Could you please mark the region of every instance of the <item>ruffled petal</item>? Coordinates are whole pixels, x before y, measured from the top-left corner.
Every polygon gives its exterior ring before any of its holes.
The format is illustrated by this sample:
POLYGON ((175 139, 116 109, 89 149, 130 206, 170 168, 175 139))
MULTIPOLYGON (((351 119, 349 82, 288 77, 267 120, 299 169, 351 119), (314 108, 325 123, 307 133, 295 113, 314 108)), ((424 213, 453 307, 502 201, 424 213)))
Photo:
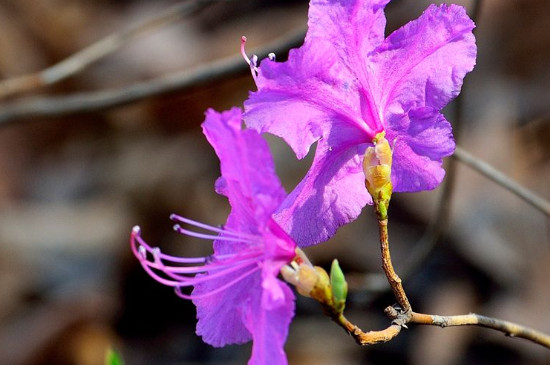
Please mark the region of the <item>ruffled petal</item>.
MULTIPOLYGON (((240 269, 196 284, 192 294, 193 301, 197 308, 197 334, 203 337, 204 341, 214 346, 242 343, 254 339, 252 363, 267 363, 267 359, 286 359, 282 350, 294 308, 292 291, 276 278, 282 265, 291 261, 295 254, 295 244, 290 238, 272 219, 272 214, 284 199, 285 193, 275 173, 274 166, 267 143, 255 130, 242 130, 240 109, 235 108, 220 114, 208 109, 206 120, 203 124, 203 131, 220 158, 222 175, 216 182, 216 190, 229 198, 232 209, 225 227, 245 236, 242 242, 223 240, 224 233, 214 243, 214 261, 219 254, 245 253, 249 250, 262 253, 255 262, 247 263, 240 269)), ((209 275, 215 275, 217 271, 209 270, 209 275)))
POLYGON ((202 125, 204 133, 216 152, 220 160, 222 176, 216 181, 216 191, 228 197, 232 210, 226 226, 242 232, 250 232, 257 233, 257 229, 266 225, 272 214, 284 199, 286 194, 275 172, 274 163, 267 143, 255 130, 242 130, 241 109, 233 108, 220 114, 211 109, 206 112, 206 120, 202 125))
POLYGON ((252 92, 245 104, 245 119, 247 126, 255 129, 262 133, 267 132, 280 136, 289 144, 299 158, 303 158, 308 152, 311 145, 319 139, 327 136, 335 119, 344 121, 360 130, 365 130, 372 140, 377 131, 378 114, 374 120, 362 121, 362 109, 366 104, 361 102, 361 95, 371 90, 365 75, 373 72, 366 69, 366 58, 384 39, 385 19, 383 9, 389 0, 370 1, 366 3, 362 1, 314 1, 310 3, 308 30, 304 45, 298 49, 291 50, 287 61, 282 63, 266 60, 262 61, 256 81, 258 88, 258 92, 252 92))
POLYGON ((442 164, 442 158, 453 154, 455 146, 451 125, 440 112, 430 108, 420 108, 412 110, 394 126, 398 126, 397 130, 388 130, 388 140, 393 146, 393 152, 392 181, 395 192, 410 192, 433 189, 440 184, 445 174, 442 164))
POLYGON ((268 60, 262 62, 257 80, 258 91, 250 93, 248 100, 244 102, 245 109, 244 118, 248 127, 255 129, 261 133, 268 132, 284 139, 291 147, 299 158, 303 158, 309 151, 310 146, 319 139, 328 136, 334 119, 343 121, 358 128, 362 127, 355 116, 359 111, 359 96, 356 78, 338 62, 337 56, 329 49, 306 43, 302 48, 291 51, 287 62, 279 63, 268 60))
POLYGON ((316 47, 322 44, 328 45, 339 58, 339 62, 345 65, 356 74, 361 74, 367 59, 373 50, 383 42, 386 20, 383 9, 390 0, 311 0, 310 4, 307 36, 306 43, 310 41, 315 43, 316 47))
POLYGON ((288 232, 300 247, 312 245, 325 241, 333 235, 339 227, 356 219, 364 206, 372 201, 364 185, 365 177, 362 168, 362 160, 361 147, 354 145, 337 148, 326 147, 329 141, 321 140, 318 144, 315 158, 310 169, 304 178, 299 184, 289 195, 279 210, 275 215, 275 219, 284 230, 288 232))
POLYGON ((431 5, 419 18, 408 23, 388 36, 372 58, 375 67, 381 94, 380 100, 385 107, 385 115, 387 126, 391 128, 392 116, 406 113, 409 109, 426 106, 439 110, 460 93, 464 76, 474 68, 476 55, 476 44, 472 31, 475 26, 472 20, 468 17, 464 8, 456 5, 431 5))
POLYGON ((279 280, 275 279, 279 287, 277 291, 281 293, 282 297, 278 306, 267 309, 258 302, 250 302, 245 318, 245 322, 248 329, 252 334, 253 340, 252 354, 248 364, 251 365, 264 365, 279 364, 283 365, 288 363, 284 350, 284 346, 288 333, 289 326, 294 314, 295 307, 294 302, 294 295, 289 287, 284 283, 279 280))
MULTIPOLYGON (((257 272, 226 289, 215 294, 192 300, 197 309, 197 321, 196 331, 197 335, 202 336, 204 342, 216 347, 222 347, 229 344, 242 344, 251 340, 253 336, 243 321, 245 315, 242 303, 255 298, 261 298, 262 293, 261 284, 261 274, 257 272)), ((217 289, 229 281, 243 274, 244 270, 229 274, 219 279, 207 281, 196 285, 192 294, 196 296, 207 294, 217 289)))

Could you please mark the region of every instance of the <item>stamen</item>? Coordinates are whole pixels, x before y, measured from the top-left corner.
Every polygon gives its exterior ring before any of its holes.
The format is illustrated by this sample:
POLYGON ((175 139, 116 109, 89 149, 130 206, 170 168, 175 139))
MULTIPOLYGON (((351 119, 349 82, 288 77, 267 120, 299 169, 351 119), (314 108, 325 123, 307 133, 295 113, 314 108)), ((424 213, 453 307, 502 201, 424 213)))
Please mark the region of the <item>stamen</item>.
MULTIPOLYGON (((135 227, 132 231, 131 237, 130 241, 132 250, 137 259, 146 259, 147 257, 146 253, 149 252, 153 253, 153 248, 148 245, 143 239, 140 235, 140 230, 135 227), (145 254, 143 253, 145 250, 145 254)), ((205 263, 206 261, 205 257, 195 258, 186 258, 173 256, 164 254, 159 252, 158 256, 162 259, 176 263, 190 264, 205 263)))
POLYGON ((276 57, 275 53, 272 52, 268 54, 268 59, 275 62, 276 61, 276 57))
POLYGON ((160 283, 164 285, 175 287, 181 284, 177 281, 168 280, 160 276, 153 270, 148 266, 147 265, 143 265, 142 261, 142 266, 145 271, 154 279, 160 283))
POLYGON ((181 287, 176 286, 175 289, 176 294, 183 299, 194 300, 205 298, 219 293, 219 292, 223 291, 233 285, 250 275, 251 275, 262 268, 258 266, 246 272, 229 282, 222 286, 217 288, 214 290, 207 292, 203 294, 197 295, 190 294, 190 295, 183 294, 181 291, 181 287))
MULTIPOLYGON (((176 288, 176 295, 186 299, 197 299, 210 296, 225 290, 250 275, 260 270, 262 266, 260 262, 262 257, 265 253, 260 245, 254 245, 242 251, 234 253, 215 254, 207 257, 192 258, 178 257, 162 253, 159 247, 151 247, 141 236, 141 230, 139 226, 135 226, 132 230, 130 241, 132 250, 146 272, 159 283, 176 288), (181 292, 181 288, 208 282, 213 280, 218 280, 221 286, 201 295, 186 295, 181 292), (235 275, 237 276, 228 282, 225 281, 235 275)), ((214 227, 172 214, 171 219, 183 223, 190 224, 217 234, 195 232, 183 228, 178 224, 174 225, 175 230, 180 233, 195 237, 212 240, 222 240, 245 243, 260 243, 261 237, 214 227)))
MULTIPOLYGON (((224 262, 220 261, 216 261, 210 264, 202 266, 192 266, 188 267, 178 266, 167 266, 160 260, 152 262, 148 260, 142 260, 141 263, 155 269, 167 272, 182 274, 195 274, 204 272, 228 270, 237 266, 244 266, 249 264, 258 262, 258 257, 261 255, 257 253, 253 255, 243 256, 235 256, 232 260, 224 262)), ((185 279, 189 279, 186 276, 185 279)))
POLYGON ((256 239, 256 236, 231 230, 224 227, 220 228, 209 225, 196 221, 174 214, 173 213, 170 217, 171 220, 194 226, 207 230, 218 233, 222 233, 235 236, 236 237, 240 237, 250 239, 256 239))
POLYGON ((258 258, 264 254, 261 250, 250 250, 243 254, 228 254, 215 256, 215 261, 208 263, 209 260, 205 257, 197 258, 184 258, 163 254, 158 247, 152 248, 137 234, 139 230, 135 229, 132 235, 132 248, 134 253, 144 268, 150 274, 157 280, 163 284, 172 286, 176 285, 185 286, 193 285, 200 282, 216 278, 238 270, 250 265, 258 262, 258 258), (202 266, 189 266, 191 267, 165 265, 163 259, 171 263, 180 264, 209 264, 202 266), (165 279, 152 270, 158 270, 177 282, 165 279), (214 272, 216 273, 205 276, 204 279, 194 277, 195 274, 214 272), (152 254, 153 260, 149 262, 147 253, 152 254))
MULTIPOLYGON (((162 262, 154 263, 146 260, 140 261, 145 271, 155 280, 164 285, 175 287, 182 287, 195 286, 198 284, 227 276, 227 275, 253 265, 254 269, 248 270, 245 274, 240 275, 229 283, 221 287, 226 288, 262 267, 256 265, 257 260, 252 258, 247 260, 239 260, 223 266, 215 267, 209 266, 182 268, 165 267, 162 262), (191 276, 179 275, 179 272, 190 274, 195 274, 206 273, 207 275, 196 277, 195 275, 191 276), (159 270, 170 279, 161 276, 154 269, 159 270), (215 273, 208 272, 216 269, 215 273)), ((217 293, 219 290, 215 290, 217 293)))
POLYGON ((163 264, 160 257, 161 253, 160 248, 156 247, 154 247, 151 252, 152 252, 154 260, 154 262, 156 265, 163 266, 163 264))
POLYGON ((138 251, 141 256, 143 260, 147 260, 147 252, 146 248, 140 245, 138 249, 138 251))
POLYGON ((183 287, 186 286, 194 286, 198 284, 222 277, 224 277, 229 274, 243 269, 249 266, 260 267, 256 263, 256 261, 251 261, 247 262, 243 262, 223 270, 217 271, 214 273, 210 273, 209 271, 205 271, 206 275, 201 276, 197 277, 191 277, 183 278, 179 285, 183 287))
POLYGON ((188 230, 181 227, 181 226, 177 224, 172 228, 178 233, 186 235, 203 239, 212 240, 221 240, 235 242, 249 243, 253 243, 258 242, 252 240, 239 237, 235 237, 225 236, 223 234, 218 236, 206 234, 201 233, 188 230))
POLYGON ((246 62, 250 65, 251 65, 251 62, 245 51, 245 45, 247 40, 246 36, 243 35, 241 38, 241 45, 240 50, 241 54, 246 62))
POLYGON ((241 46, 240 51, 241 49, 241 54, 247 63, 249 64, 252 76, 254 80, 255 81, 256 81, 258 73, 257 62, 258 59, 256 55, 253 55, 251 60, 246 54, 245 47, 245 46, 247 39, 244 35, 241 38, 241 46))

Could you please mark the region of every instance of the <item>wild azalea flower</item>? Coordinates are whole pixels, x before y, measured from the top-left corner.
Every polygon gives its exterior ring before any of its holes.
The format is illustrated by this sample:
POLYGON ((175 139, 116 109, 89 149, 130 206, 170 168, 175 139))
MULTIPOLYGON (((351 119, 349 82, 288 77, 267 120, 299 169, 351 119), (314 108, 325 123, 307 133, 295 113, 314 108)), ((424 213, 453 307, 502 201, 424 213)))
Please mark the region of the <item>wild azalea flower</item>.
POLYGON ((277 278, 281 268, 292 260, 296 254, 296 244, 273 220, 272 215, 282 202, 286 195, 274 171, 274 166, 267 144, 255 130, 242 130, 241 109, 235 108, 220 114, 208 109, 202 131, 216 151, 221 162, 221 176, 215 183, 217 193, 227 196, 232 208, 225 227, 217 228, 174 215, 175 230, 185 235, 214 240, 214 254, 208 257, 188 258, 169 256, 150 246, 143 240, 139 227, 134 228, 131 237, 131 244, 135 255, 149 274, 160 283, 174 287, 179 296, 193 301, 197 308, 197 334, 203 337, 204 341, 216 347, 253 341, 252 353, 249 364, 287 364, 283 348, 294 311, 294 295, 288 285, 277 278), (190 225, 210 232, 202 233, 188 230, 182 225, 190 225), (194 287, 192 294, 184 294, 181 288, 194 287))
POLYGON ((280 136, 291 146, 298 158, 304 158, 313 143, 317 142, 315 157, 310 170, 298 186, 289 195, 275 216, 277 222, 302 246, 319 243, 333 235, 338 227, 355 219, 366 204, 373 201, 365 188, 365 176, 361 167, 364 154, 377 138, 386 137, 392 150, 391 182, 395 192, 410 192, 436 188, 443 178, 442 158, 452 154, 455 146, 450 125, 440 111, 451 100, 458 95, 465 75, 474 68, 476 53, 475 39, 472 33, 474 24, 462 7, 454 5, 432 5, 417 19, 408 23, 385 38, 384 34, 385 22, 384 7, 391 0, 310 0, 308 30, 303 47, 291 51, 286 62, 278 63, 271 58, 262 61, 259 67, 250 60, 258 90, 252 93, 245 103, 245 122, 248 127, 280 136))

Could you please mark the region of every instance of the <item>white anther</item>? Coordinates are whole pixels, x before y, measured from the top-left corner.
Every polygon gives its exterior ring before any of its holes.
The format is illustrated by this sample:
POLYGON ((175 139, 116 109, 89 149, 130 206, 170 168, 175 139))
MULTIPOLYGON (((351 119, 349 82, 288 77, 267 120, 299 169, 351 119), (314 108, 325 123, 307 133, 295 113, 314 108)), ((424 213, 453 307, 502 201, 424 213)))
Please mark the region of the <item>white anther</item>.
POLYGON ((138 248, 138 252, 140 256, 141 256, 143 260, 146 260, 147 256, 147 251, 145 247, 143 246, 139 246, 138 248))

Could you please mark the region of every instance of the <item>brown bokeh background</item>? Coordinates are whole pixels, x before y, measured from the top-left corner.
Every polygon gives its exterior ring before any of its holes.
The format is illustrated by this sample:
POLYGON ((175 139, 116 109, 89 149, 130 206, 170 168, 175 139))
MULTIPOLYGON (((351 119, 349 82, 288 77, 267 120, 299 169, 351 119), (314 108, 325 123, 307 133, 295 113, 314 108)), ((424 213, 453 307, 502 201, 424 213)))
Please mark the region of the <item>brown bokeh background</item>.
MULTIPOLYGON (((105 351, 111 345, 121 352, 128 365, 163 364, 244 364, 249 357, 250 345, 213 349, 194 334, 194 306, 148 277, 130 252, 128 241, 132 225, 140 224, 145 238, 170 253, 191 256, 209 254, 211 244, 175 234, 168 216, 173 212, 214 225, 224 223, 229 207, 225 199, 215 194, 212 186, 219 173, 218 160, 199 130, 206 107, 222 110, 242 103, 255 84, 245 71, 232 77, 113 108, 64 116, 22 118, 0 126, 0 365, 102 365, 105 351)), ((434 248, 405 278, 405 286, 415 310, 444 315, 474 312, 518 322, 550 333, 550 247, 548 217, 469 168, 457 163, 450 195, 444 198, 450 213, 434 248)), ((546 0, 483 0, 477 24, 478 66, 466 79, 462 102, 448 107, 445 112, 456 128, 458 144, 544 197, 550 200, 550 3, 546 0)), ((247 34, 249 51, 307 23, 306 1, 221 0, 170 26, 136 40, 63 82, 1 101, 0 112, 5 105, 30 97, 62 95, 121 87, 197 66, 239 52, 240 35, 247 34)), ((286 348, 290 364, 550 364, 549 350, 484 328, 443 328, 413 326, 390 343, 362 348, 326 317, 314 301, 298 297, 296 317, 291 326, 286 348)), ((0 75, 5 79, 38 71, 57 62, 101 38, 162 12, 176 1, 98 0, 1 0, 0 5, 0 75)), ((336 256, 353 286, 347 309, 348 316, 365 330, 380 329, 388 324, 382 309, 395 302, 381 277, 375 219, 368 206, 357 221, 342 229, 331 241, 307 250, 316 264, 327 267, 336 256)), ((422 238, 436 215, 442 187, 430 192, 394 195, 390 211, 390 237, 396 271, 405 270, 422 247, 422 238)), ((268 136, 283 183, 289 190, 303 175, 310 160, 297 161, 286 145, 268 136)), ((430 1, 394 0, 387 8, 389 31, 418 16, 430 1)), ((473 1, 457 1, 472 10, 473 1)))

